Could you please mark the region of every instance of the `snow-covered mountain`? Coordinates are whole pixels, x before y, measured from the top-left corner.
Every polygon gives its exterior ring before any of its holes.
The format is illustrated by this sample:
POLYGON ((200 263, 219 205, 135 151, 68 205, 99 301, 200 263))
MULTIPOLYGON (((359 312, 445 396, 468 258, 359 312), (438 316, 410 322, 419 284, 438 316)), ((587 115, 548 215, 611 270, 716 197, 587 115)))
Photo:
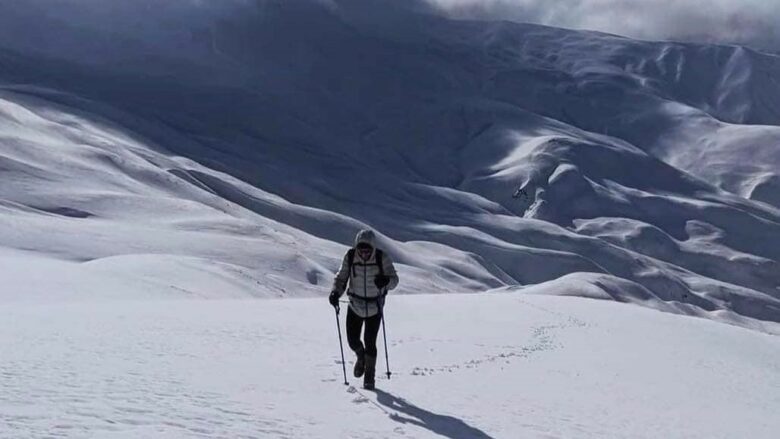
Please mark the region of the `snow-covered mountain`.
MULTIPOLYGON (((116 288, 134 296, 161 285, 168 293, 213 297, 324 294, 345 247, 360 227, 373 227, 400 265, 405 293, 460 292, 536 284, 571 274, 582 281, 570 294, 591 296, 595 287, 607 298, 761 327, 757 320, 780 322, 780 58, 743 47, 636 41, 611 35, 505 22, 456 21, 438 17, 409 2, 356 1, 154 2, 50 2, 0 3, 0 242, 6 279, 24 278, 12 260, 35 272, 35 261, 66 277, 75 270, 120 281, 116 288)), ((94 290, 54 274, 3 291, 8 298, 110 294, 98 281, 94 290)))
POLYGON ((0 438, 83 437, 137 438, 340 437, 369 438, 774 438, 780 426, 780 188, 780 57, 745 47, 641 41, 611 35, 515 23, 446 19, 421 0, 28 0, 0 3, 0 438), (387 302, 387 335, 391 380, 379 376, 375 394, 344 386, 333 311, 324 300, 345 250, 361 228, 373 228, 396 264, 402 282, 387 302), (302 300, 218 300, 258 297, 302 300))

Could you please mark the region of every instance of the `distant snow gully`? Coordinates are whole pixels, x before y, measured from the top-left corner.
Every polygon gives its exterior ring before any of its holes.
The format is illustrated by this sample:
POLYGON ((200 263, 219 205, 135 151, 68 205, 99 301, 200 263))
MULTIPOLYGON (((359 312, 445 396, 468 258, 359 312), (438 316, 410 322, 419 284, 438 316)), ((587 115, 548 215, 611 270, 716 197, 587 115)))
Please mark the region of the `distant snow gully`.
POLYGON ((341 266, 335 277, 332 290, 329 296, 329 302, 335 308, 345 385, 348 385, 339 318, 340 313, 339 298, 346 292, 350 299, 346 317, 346 328, 348 344, 356 356, 353 374, 356 378, 363 377, 363 387, 368 390, 373 390, 375 386, 377 351, 376 341, 380 326, 382 327, 385 353, 386 375, 390 380, 389 358, 384 313, 384 304, 387 293, 398 285, 398 276, 390 256, 376 246, 376 237, 372 230, 361 230, 356 236, 353 247, 344 256, 341 266), (362 342, 360 332, 364 332, 362 342))

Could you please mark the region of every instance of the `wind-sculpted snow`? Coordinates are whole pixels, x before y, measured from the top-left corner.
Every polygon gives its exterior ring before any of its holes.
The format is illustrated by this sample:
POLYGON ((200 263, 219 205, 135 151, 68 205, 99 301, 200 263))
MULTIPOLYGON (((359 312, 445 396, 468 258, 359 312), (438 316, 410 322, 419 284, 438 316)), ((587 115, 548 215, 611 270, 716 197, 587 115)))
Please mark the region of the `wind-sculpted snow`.
MULTIPOLYGON (((509 23, 453 21, 381 2, 295 2, 229 2, 212 10, 199 2, 173 2, 136 33, 130 32, 144 3, 128 3, 122 13, 96 7, 87 15, 36 14, 35 4, 0 6, 0 17, 14 25, 0 32, 0 242, 6 259, 51 269, 52 277, 3 294, 8 297, 35 296, 47 285, 63 298, 99 294, 94 288, 67 281, 71 269, 101 278, 124 277, 128 286, 105 296, 147 295, 149 291, 204 297, 320 295, 328 291, 333 272, 357 229, 372 226, 400 266, 402 293, 461 292, 540 283, 583 272, 616 280, 609 294, 592 295, 591 278, 571 283, 572 294, 638 303, 668 311, 714 318, 751 326, 750 319, 780 321, 780 88, 780 58, 745 48, 636 41, 609 35, 509 23), (23 38, 32 29, 54 39, 50 45, 23 38), (169 28, 156 28, 168 16, 176 18, 169 28), (46 26, 51 20, 71 23, 66 27, 46 26)), ((13 269, 0 268, 2 276, 19 280, 13 269)))

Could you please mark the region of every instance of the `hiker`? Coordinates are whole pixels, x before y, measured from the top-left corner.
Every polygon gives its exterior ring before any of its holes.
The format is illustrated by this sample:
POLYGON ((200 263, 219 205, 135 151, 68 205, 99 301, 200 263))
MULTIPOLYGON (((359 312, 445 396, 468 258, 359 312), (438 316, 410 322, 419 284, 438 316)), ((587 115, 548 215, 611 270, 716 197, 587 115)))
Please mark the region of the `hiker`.
POLYGON ((369 390, 374 388, 377 353, 376 341, 382 318, 385 295, 397 286, 399 280, 390 256, 376 247, 374 231, 362 230, 356 236, 353 248, 348 251, 335 278, 328 302, 338 308, 338 300, 346 290, 350 299, 346 319, 346 330, 349 347, 355 352, 356 358, 354 369, 354 377, 364 376, 364 387, 369 390), (361 341, 360 332, 365 325, 364 339, 365 345, 361 341))

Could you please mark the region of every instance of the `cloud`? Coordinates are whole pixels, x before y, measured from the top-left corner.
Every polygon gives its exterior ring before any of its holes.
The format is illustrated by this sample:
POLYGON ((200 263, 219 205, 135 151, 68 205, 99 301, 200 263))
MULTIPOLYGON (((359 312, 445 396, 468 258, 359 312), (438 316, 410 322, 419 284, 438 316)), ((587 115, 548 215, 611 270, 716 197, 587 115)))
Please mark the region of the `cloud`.
POLYGON ((746 44, 766 49, 780 50, 780 1, 776 0, 453 0, 425 0, 444 14, 457 18, 488 19, 502 19, 571 28, 595 30, 644 39, 660 40, 674 40, 746 44))

